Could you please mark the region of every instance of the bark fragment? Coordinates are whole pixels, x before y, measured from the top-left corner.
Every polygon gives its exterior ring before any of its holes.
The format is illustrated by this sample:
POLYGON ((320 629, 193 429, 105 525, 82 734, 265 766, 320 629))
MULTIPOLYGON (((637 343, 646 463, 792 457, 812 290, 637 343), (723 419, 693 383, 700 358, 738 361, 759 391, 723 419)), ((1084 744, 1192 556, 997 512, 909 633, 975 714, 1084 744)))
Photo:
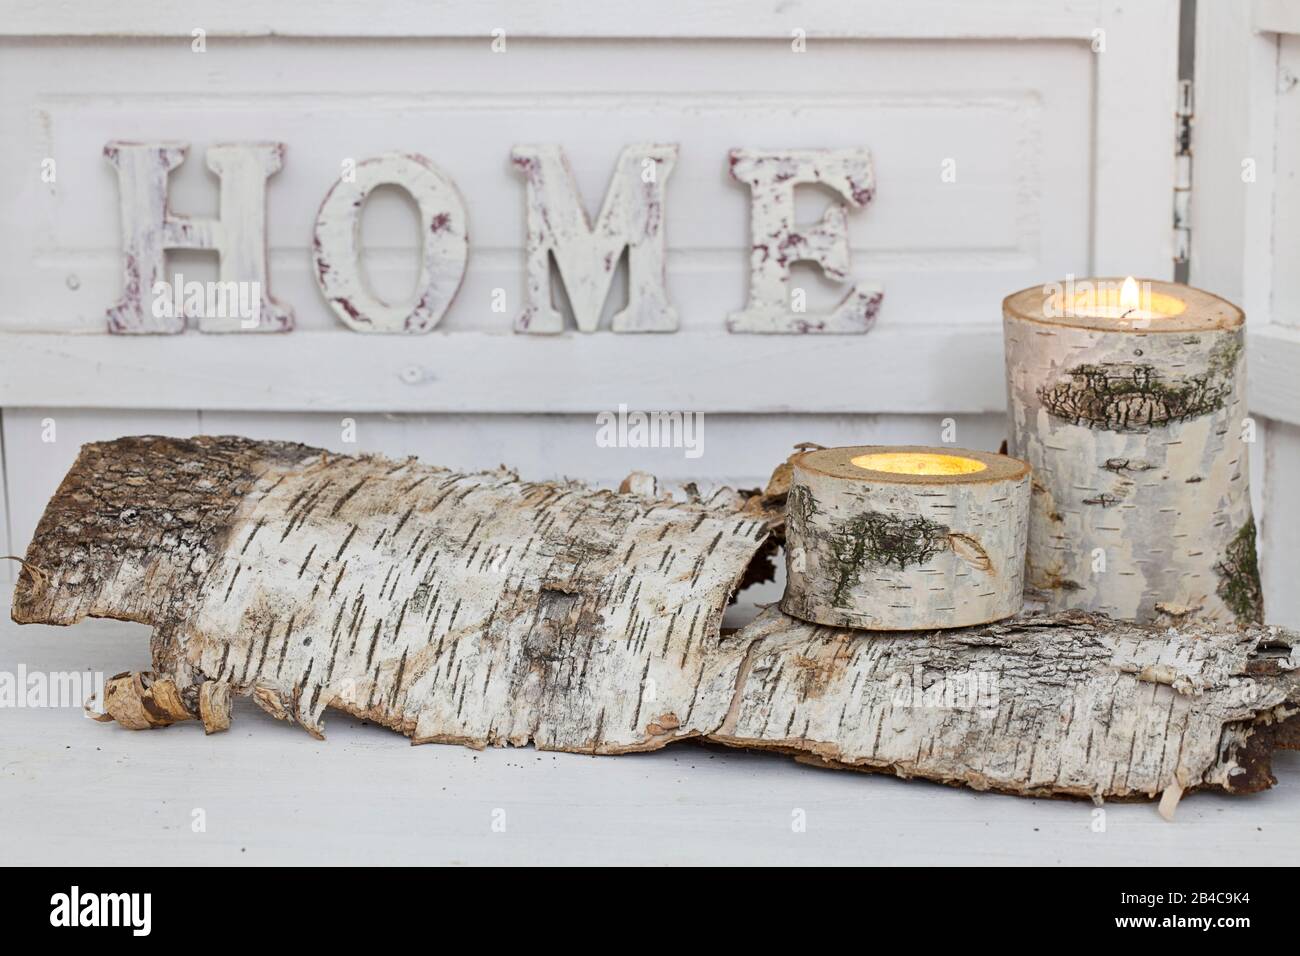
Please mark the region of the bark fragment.
POLYGON ((200 685, 198 701, 200 718, 207 734, 215 733, 229 729, 231 719, 230 715, 231 689, 229 682, 205 681, 200 685))
POLYGON ((106 681, 104 690, 106 714, 125 728, 134 730, 149 729, 168 726, 176 722, 192 719, 193 714, 183 701, 180 687, 169 677, 161 677, 151 672, 120 673, 106 681))

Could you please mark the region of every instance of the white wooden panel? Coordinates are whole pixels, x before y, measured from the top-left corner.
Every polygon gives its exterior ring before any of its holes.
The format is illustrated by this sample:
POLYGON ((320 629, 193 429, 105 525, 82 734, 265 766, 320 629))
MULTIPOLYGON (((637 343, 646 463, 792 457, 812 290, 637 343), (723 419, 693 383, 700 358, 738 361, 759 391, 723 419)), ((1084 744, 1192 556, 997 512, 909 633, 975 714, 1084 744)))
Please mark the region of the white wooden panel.
POLYGON ((1300 568, 1295 529, 1300 526, 1300 485, 1295 480, 1300 458, 1300 331, 1292 326, 1300 317, 1300 287, 1293 267, 1300 250, 1297 181, 1300 170, 1300 94, 1293 89, 1297 54, 1296 38, 1278 35, 1296 27, 1295 5, 1257 1, 1250 3, 1197 3, 1196 90, 1193 175, 1191 282, 1242 304, 1248 316, 1249 409, 1259 420, 1258 438, 1251 455, 1252 490, 1259 526, 1259 552, 1268 621, 1295 626, 1300 620, 1300 598, 1295 587, 1300 568))
MULTIPOLYGON (((500 56, 471 41, 428 41, 382 45, 231 41, 199 56, 175 41, 101 41, 75 48, 80 68, 67 72, 45 43, 0 43, 0 124, 16 133, 0 164, 20 187, 0 197, 0 212, 28 228, 5 237, 0 282, 13 291, 0 305, 0 327, 99 331, 121 284, 116 182, 100 151, 109 138, 192 140, 192 156, 172 177, 172 209, 198 216, 215 213, 215 179, 203 168, 202 149, 215 141, 276 139, 287 144, 285 168, 269 182, 271 289, 297 312, 300 329, 341 329, 315 287, 309 246, 316 210, 344 163, 396 148, 424 152, 455 180, 468 206, 471 252, 465 283, 440 328, 508 330, 524 289, 524 182, 508 163, 515 143, 563 143, 588 208, 597 208, 622 146, 637 141, 680 142, 680 156, 667 188, 668 287, 685 331, 722 329, 726 314, 744 305, 748 274, 749 194, 727 175, 727 150, 737 146, 867 146, 873 154, 880 189, 870 207, 849 217, 854 276, 886 287, 879 325, 996 324, 1002 295, 1046 278, 1089 268, 1090 150, 1079 120, 1091 111, 1091 74, 1097 59, 1083 43, 956 44, 827 42, 803 54, 757 42, 679 44, 633 41, 524 43, 500 56), (58 182, 41 183, 37 156, 57 160, 58 182), (505 313, 490 310, 497 287, 509 296, 505 313), (956 162, 956 182, 942 180, 945 159, 956 162)), ((413 226, 398 194, 388 194, 366 209, 367 269, 381 290, 410 287, 413 226)), ((844 294, 808 267, 795 272, 814 307, 844 294)), ((188 279, 214 276, 213 257, 188 253, 171 258, 188 279)), ((811 221, 826 206, 826 193, 807 188, 800 213, 811 221)), ((1145 214, 1138 208, 1123 232, 1131 233, 1145 214)), ((732 351, 757 347, 738 336, 732 351)))
POLYGON ((1097 53, 1095 199, 1091 275, 1143 275, 1159 279, 1173 278, 1172 218, 1174 111, 1176 101, 1178 1, 1170 0, 1131 3, 1103 0, 1102 11, 1103 50, 1097 53))
MULTIPOLYGON (((1271 287, 1273 267, 1274 152, 1277 88, 1277 36, 1257 33, 1251 25, 1249 3, 1198 3, 1197 7, 1192 222, 1190 274, 1193 283, 1241 305, 1252 331, 1271 321, 1271 287), (1254 182, 1243 178, 1243 162, 1253 163, 1254 182)), ((1260 353, 1251 351, 1252 367, 1260 353)))
POLYGON ((1257 418, 1255 440, 1246 445, 1250 497, 1252 512, 1257 524, 1257 554, 1259 550, 1259 543, 1266 499, 1265 490, 1267 478, 1267 456, 1270 437, 1269 433, 1275 423, 1265 418, 1257 418))
POLYGON ((492 469, 505 463, 529 479, 575 478, 612 488, 633 470, 658 474, 668 487, 695 480, 702 488, 723 483, 736 487, 760 487, 797 442, 810 441, 826 445, 885 443, 941 444, 947 436, 963 447, 995 451, 1005 435, 1003 415, 704 415, 698 457, 688 457, 684 448, 610 448, 597 446, 598 423, 594 415, 517 414, 500 415, 268 414, 241 412, 156 412, 26 408, 5 410, 3 420, 9 484, 22 495, 14 501, 12 552, 23 554, 43 508, 83 443, 131 434, 238 434, 253 438, 298 441, 349 454, 381 454, 398 458, 413 455, 431 463, 463 470, 492 469), (43 420, 55 419, 57 442, 42 442, 43 420), (344 442, 343 418, 354 421, 355 442, 344 442), (953 433, 945 435, 946 417, 953 418, 953 433))
POLYGON ((1249 407, 1254 414, 1294 424, 1300 424, 1300 329, 1281 325, 1265 325, 1257 331, 1253 331, 1248 335, 1249 381, 1249 407))
POLYGON ((1260 531, 1260 556, 1267 617, 1269 622, 1300 628, 1300 588, 1296 585, 1300 576, 1300 541, 1296 532, 1300 527, 1300 484, 1296 481, 1300 472, 1300 426, 1271 421, 1267 427, 1266 461, 1264 475, 1264 513, 1260 531))
POLYGON ((238 336, 121 336, 16 334, 0 341, 0 404, 278 410, 401 411, 593 412, 618 408, 751 412, 974 412, 998 410, 1006 405, 1000 330, 887 327, 883 325, 864 336, 735 336, 722 332, 661 335, 522 336, 506 332, 433 333, 425 336, 362 336, 349 332, 311 332, 259 336, 255 344, 238 336))
POLYGON ((188 436, 199 432, 199 417, 194 411, 112 411, 96 409, 81 409, 66 413, 60 410, 24 408, 5 408, 2 421, 7 483, 9 487, 11 546, 16 554, 24 553, 45 506, 73 462, 82 444, 129 435, 150 434, 188 436), (46 419, 53 420, 53 442, 43 440, 48 433, 46 419))
POLYGON ((1098 20, 1098 0, 983 0, 977 5, 965 0, 858 0, 850 5, 834 0, 804 0, 795 4, 778 0, 660 0, 652 10, 636 0, 604 0, 597 4, 575 4, 566 0, 375 0, 362 6, 348 0, 317 0, 310 4, 268 4, 260 0, 226 0, 218 6, 202 0, 136 0, 128 6, 89 0, 9 0, 0 23, 0 35, 116 35, 188 37, 198 23, 215 36, 373 37, 466 36, 487 38, 496 27, 518 36, 657 37, 774 37, 786 39, 794 27, 803 27, 811 37, 896 38, 938 36, 956 39, 995 37, 1085 37, 1098 20))
MULTIPOLYGON (((0 409, 0 550, 5 555, 14 555, 16 552, 12 544, 8 504, 8 478, 5 463, 4 433, 3 426, 5 413, 0 409)), ((0 564, 0 585, 9 584, 16 580, 15 569, 15 562, 3 560, 0 564)))
MULTIPOLYGON (((376 453, 398 458, 414 455, 427 462, 463 470, 478 470, 506 464, 533 480, 571 477, 612 487, 633 470, 649 472, 668 482, 726 483, 749 488, 765 483, 773 468, 791 453, 796 443, 807 441, 827 445, 887 443, 939 444, 944 440, 944 418, 938 415, 703 415, 701 456, 689 459, 681 448, 609 448, 596 446, 598 425, 594 415, 357 415, 355 444, 342 442, 341 416, 317 414, 275 415, 235 412, 204 412, 200 419, 204 434, 237 434, 266 439, 291 439, 349 454, 376 453)), ((955 445, 996 451, 1006 433, 1003 415, 953 416, 955 445)))
POLYGON ((1239 4, 1248 8, 1253 20, 1254 29, 1267 32, 1300 34, 1300 7, 1291 0, 1250 0, 1249 4, 1239 4))
MULTIPOLYGON (((689 347, 667 336, 525 337, 485 333, 366 340, 362 359, 352 333, 302 333, 267 340, 251 350, 238 338, 196 335, 135 339, 23 334, 9 337, 0 353, 0 406, 34 402, 49 407, 261 409, 269 411, 410 412, 596 412, 627 404, 630 408, 749 413, 797 412, 936 413, 941 415, 999 411, 1006 406, 1001 334, 996 330, 944 331, 925 329, 878 329, 861 338, 820 337, 764 338, 749 356, 729 356, 727 333, 691 335, 689 347)), ((1249 334, 1249 408, 1257 415, 1300 424, 1300 330, 1266 325, 1249 334)))
MULTIPOLYGON (((25 225, 0 235, 0 329, 0 355, 0 406, 24 406, 5 425, 10 434, 56 407, 65 424, 83 420, 82 407, 124 410, 84 415, 85 436, 153 430, 192 431, 193 409, 204 409, 202 425, 337 445, 337 418, 353 415, 389 454, 407 449, 463 468, 498 460, 613 482, 631 465, 685 478, 759 479, 792 441, 931 441, 942 417, 995 413, 1004 406, 998 303, 1007 292, 1060 275, 1108 268, 1162 276, 1167 270, 1168 207, 1160 164, 1173 130, 1164 87, 1175 41, 1171 0, 940 2, 673 4, 647 10, 622 0, 579 11, 570 4, 315 4, 310 13, 238 0, 217 8, 146 2, 126 8, 65 0, 12 3, 0 27, 0 176, 16 187, 0 193, 0 219, 25 225), (303 330, 284 336, 187 336, 120 340, 96 333, 120 283, 115 180, 100 154, 104 141, 119 137, 188 139, 194 152, 173 180, 173 209, 200 217, 216 212, 214 183, 201 164, 206 145, 236 139, 279 139, 289 144, 285 168, 269 184, 272 291, 297 308, 303 330), (598 205, 621 146, 650 139, 682 145, 668 192, 669 290, 683 317, 677 335, 521 337, 508 332, 523 287, 524 183, 508 166, 509 147, 530 140, 564 144, 589 209, 598 205), (311 281, 308 239, 318 203, 345 161, 395 148, 423 151, 455 178, 467 201, 472 246, 466 284, 439 332, 412 340, 341 331, 311 281), (850 217, 854 274, 886 288, 879 326, 866 336, 799 339, 725 335, 724 316, 746 301, 748 193, 727 176, 726 152, 733 147, 867 146, 881 187, 869 209, 850 217), (594 412, 619 407, 707 412, 713 424, 704 461, 588 446, 594 412), (509 35, 509 53, 492 54, 489 32, 500 25, 509 35), (788 43, 793 29, 808 32, 808 53, 795 54, 788 43), (190 52, 193 28, 208 30, 207 53, 190 52), (41 182, 40 162, 57 160, 57 182, 41 182), (246 417, 250 409, 330 415, 246 417), (433 413, 467 415, 386 419, 382 413, 433 413), (490 310, 494 289, 507 290, 506 310, 490 310), (1107 203, 1126 208, 1122 219, 1097 211, 1107 203), (956 182, 943 181, 946 160, 956 162, 956 182), (1106 51, 1090 48, 1101 28, 1106 51)), ((383 293, 410 286, 413 230, 406 203, 391 193, 375 196, 363 216, 367 272, 383 293)), ((10 456, 11 492, 37 503, 11 515, 17 548, 71 453, 54 465, 21 442, 10 456)), ((960 418, 959 442, 993 448, 1002 436, 999 417, 960 418)), ((842 292, 805 267, 795 271, 814 307, 842 292)), ((186 253, 171 260, 189 279, 215 276, 212 257, 186 253)), ((799 214, 813 220, 828 198, 808 189, 799 214)))
POLYGON ((1274 321, 1292 328, 1300 328, 1300 235, 1300 35, 1289 34, 1278 37, 1275 162, 1277 172, 1274 195, 1272 308, 1274 321))

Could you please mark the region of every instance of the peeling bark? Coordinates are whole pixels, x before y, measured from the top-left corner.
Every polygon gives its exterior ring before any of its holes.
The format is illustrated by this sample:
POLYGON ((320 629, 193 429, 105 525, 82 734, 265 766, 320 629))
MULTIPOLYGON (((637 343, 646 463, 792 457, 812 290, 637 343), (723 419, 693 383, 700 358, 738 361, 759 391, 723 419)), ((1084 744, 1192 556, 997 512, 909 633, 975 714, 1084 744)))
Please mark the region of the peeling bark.
POLYGON ((723 646, 742 659, 727 720, 707 737, 728 745, 777 750, 821 766, 878 771, 1024 795, 1155 799, 1171 787, 1251 792, 1272 786, 1268 757, 1274 747, 1297 748, 1300 705, 1300 636, 1260 625, 1241 629, 1202 621, 1170 630, 1076 612, 1026 616, 995 624, 916 635, 897 633, 862 637, 860 632, 812 625, 770 611, 723 646))
POLYGON ((1053 609, 1079 608, 1128 619, 1159 620, 1169 609, 1214 620, 1263 621, 1243 430, 1246 407, 1242 314, 1232 305, 1195 289, 1169 287, 1189 305, 1183 315, 1143 320, 1052 315, 1043 289, 1028 289, 1005 300, 1004 310, 1010 418, 1010 454, 1030 462, 1034 475, 1026 570, 1027 588, 1053 609))
POLYGON ((320 735, 323 710, 332 705, 424 740, 524 744, 602 753, 645 748, 648 723, 667 726, 655 698, 671 697, 687 719, 692 703, 711 688, 707 662, 716 647, 725 604, 767 537, 768 522, 741 512, 741 497, 725 489, 704 502, 676 502, 588 489, 576 483, 529 483, 506 471, 465 476, 411 461, 338 457, 304 446, 229 438, 136 438, 86 446, 43 516, 29 551, 29 565, 14 594, 13 617, 20 622, 70 624, 89 614, 151 623, 156 677, 141 689, 174 683, 193 717, 204 681, 215 681, 320 735))
POLYGON ((763 496, 674 503, 562 484, 529 484, 506 472, 464 476, 408 461, 334 457, 305 446, 224 438, 138 438, 87 446, 46 510, 14 594, 14 620, 68 625, 90 614, 153 623, 154 673, 118 675, 106 684, 106 713, 124 726, 145 729, 197 718, 209 733, 228 727, 230 695, 251 696, 262 709, 319 735, 326 706, 366 717, 413 738, 478 747, 510 744, 591 753, 654 750, 686 737, 784 753, 818 766, 881 772, 1026 795, 1155 798, 1205 788, 1244 793, 1269 787, 1271 750, 1300 747, 1300 655, 1297 635, 1262 626, 1239 628, 1194 620, 1153 628, 1075 611, 939 632, 873 635, 804 623, 771 609, 744 630, 724 635, 718 627, 725 599, 765 539, 774 502, 789 485, 780 468, 763 496))

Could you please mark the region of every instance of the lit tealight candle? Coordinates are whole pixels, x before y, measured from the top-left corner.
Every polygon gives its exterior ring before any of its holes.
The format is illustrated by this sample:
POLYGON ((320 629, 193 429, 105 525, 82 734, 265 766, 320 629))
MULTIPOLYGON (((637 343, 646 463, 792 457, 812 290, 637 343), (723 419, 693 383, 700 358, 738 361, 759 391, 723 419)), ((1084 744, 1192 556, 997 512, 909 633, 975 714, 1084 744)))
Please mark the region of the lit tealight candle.
POLYGON ((853 465, 864 470, 898 474, 925 475, 931 476, 971 474, 986 470, 988 466, 983 462, 973 458, 944 454, 905 452, 881 452, 856 456, 850 460, 853 465))
POLYGON ((1186 312, 1187 301, 1168 291, 1155 291, 1156 284, 1168 289, 1168 284, 1144 280, 1140 283, 1135 277, 1129 276, 1121 281, 1109 279, 1068 280, 1064 283, 1052 284, 1044 301, 1044 312, 1065 319, 1113 319, 1118 327, 1131 324, 1139 327, 1151 321, 1174 318, 1186 312))
POLYGON ((1012 616, 1021 608, 1030 483, 1028 466, 1010 457, 982 452, 928 447, 867 447, 810 450, 794 459, 786 522, 787 584, 781 607, 786 613, 821 624, 875 630, 921 630, 972 625, 1012 616))
POLYGON ((1052 609, 1081 608, 1124 619, 1153 620, 1165 613, 1254 621, 1261 613, 1244 443, 1245 400, 1243 314, 1231 303, 1194 287, 1131 278, 1068 280, 1011 294, 1003 303, 1010 423, 1009 452, 1031 464, 1035 484, 1027 553, 1026 585, 1052 609))

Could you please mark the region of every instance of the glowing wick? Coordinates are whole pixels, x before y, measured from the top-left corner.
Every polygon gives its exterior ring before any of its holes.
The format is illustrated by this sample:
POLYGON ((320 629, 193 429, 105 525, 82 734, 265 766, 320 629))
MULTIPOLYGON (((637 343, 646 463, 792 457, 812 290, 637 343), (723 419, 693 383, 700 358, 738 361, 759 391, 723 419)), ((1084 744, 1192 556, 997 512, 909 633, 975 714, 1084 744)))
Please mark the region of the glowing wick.
POLYGON ((1120 292, 1120 301, 1121 317, 1127 317, 1140 306, 1140 296, 1138 284, 1133 276, 1128 276, 1123 282, 1120 292))

